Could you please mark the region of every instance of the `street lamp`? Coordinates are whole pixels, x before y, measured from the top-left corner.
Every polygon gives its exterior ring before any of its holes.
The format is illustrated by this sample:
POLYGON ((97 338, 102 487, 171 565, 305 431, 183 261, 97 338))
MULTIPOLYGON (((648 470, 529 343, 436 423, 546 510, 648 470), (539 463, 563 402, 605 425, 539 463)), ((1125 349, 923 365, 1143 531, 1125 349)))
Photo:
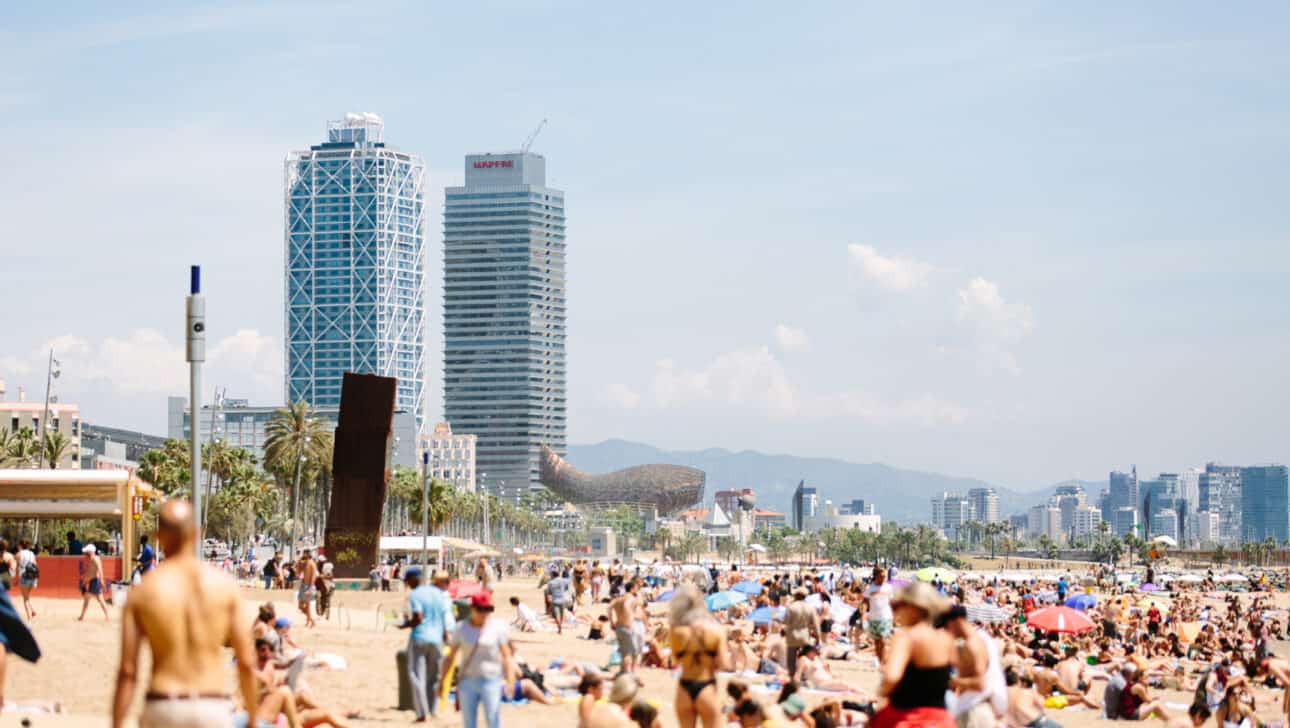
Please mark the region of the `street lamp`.
POLYGON ((422 511, 423 541, 422 568, 428 567, 428 492, 430 481, 430 470, 429 468, 430 456, 428 449, 423 455, 423 488, 422 511))
MULTIPOLYGON (((297 537, 300 479, 302 467, 307 458, 303 452, 311 438, 307 436, 302 440, 298 449, 298 456, 295 471, 292 499, 291 540, 289 551, 290 557, 294 562, 297 537)), ((306 425, 310 422, 306 419, 306 425)))

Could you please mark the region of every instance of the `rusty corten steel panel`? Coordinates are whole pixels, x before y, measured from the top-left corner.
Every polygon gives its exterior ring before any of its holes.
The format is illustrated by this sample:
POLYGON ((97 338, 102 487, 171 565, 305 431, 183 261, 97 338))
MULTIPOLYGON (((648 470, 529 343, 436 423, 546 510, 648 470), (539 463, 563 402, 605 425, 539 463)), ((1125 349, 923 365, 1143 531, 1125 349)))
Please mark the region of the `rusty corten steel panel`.
POLYGON ((342 382, 341 404, 335 436, 332 490, 325 533, 325 553, 335 564, 335 575, 339 578, 365 578, 378 557, 380 528, 388 478, 387 465, 391 438, 397 379, 370 375, 345 373, 342 382))

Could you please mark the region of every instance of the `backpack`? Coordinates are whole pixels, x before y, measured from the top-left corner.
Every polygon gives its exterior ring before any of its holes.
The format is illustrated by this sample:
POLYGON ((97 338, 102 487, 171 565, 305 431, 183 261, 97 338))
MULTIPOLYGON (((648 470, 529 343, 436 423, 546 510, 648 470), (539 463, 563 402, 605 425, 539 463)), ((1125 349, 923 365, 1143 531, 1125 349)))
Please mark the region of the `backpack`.
POLYGON ((23 569, 21 576, 23 580, 32 581, 36 580, 39 575, 39 569, 36 563, 33 562, 26 565, 23 569))

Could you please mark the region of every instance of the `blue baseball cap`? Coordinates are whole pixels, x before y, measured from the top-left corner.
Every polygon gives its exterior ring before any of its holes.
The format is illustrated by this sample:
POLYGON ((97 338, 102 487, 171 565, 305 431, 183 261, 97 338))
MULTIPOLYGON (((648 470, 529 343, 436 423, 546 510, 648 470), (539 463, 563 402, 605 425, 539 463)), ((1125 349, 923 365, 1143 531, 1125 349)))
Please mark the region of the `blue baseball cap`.
POLYGON ((278 629, 291 626, 291 621, 286 617, 279 617, 275 620, 274 627, 278 629))
POLYGON ((403 580, 417 579, 421 579, 423 571, 420 567, 413 566, 406 569, 403 576, 403 580))

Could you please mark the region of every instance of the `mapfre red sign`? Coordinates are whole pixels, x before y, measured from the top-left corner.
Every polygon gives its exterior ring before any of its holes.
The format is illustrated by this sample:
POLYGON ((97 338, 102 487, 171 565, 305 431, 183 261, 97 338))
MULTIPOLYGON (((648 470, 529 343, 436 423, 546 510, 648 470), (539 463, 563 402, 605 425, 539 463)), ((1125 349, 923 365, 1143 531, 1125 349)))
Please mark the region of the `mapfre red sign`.
POLYGON ((483 161, 477 161, 473 163, 473 167, 477 169, 496 168, 512 168, 514 165, 514 160, 485 160, 483 161))

